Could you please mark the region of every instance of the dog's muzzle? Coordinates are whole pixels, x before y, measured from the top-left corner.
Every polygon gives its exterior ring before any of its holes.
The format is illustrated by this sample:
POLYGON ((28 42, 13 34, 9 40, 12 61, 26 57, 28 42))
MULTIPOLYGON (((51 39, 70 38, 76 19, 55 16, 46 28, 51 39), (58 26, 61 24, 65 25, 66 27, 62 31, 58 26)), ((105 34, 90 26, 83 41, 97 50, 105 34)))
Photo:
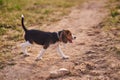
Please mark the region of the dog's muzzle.
POLYGON ((77 38, 73 35, 72 34, 72 39, 69 39, 67 40, 71 43, 73 43, 73 41, 71 41, 76 39, 77 38))
POLYGON ((76 36, 72 35, 72 40, 76 39, 76 36))

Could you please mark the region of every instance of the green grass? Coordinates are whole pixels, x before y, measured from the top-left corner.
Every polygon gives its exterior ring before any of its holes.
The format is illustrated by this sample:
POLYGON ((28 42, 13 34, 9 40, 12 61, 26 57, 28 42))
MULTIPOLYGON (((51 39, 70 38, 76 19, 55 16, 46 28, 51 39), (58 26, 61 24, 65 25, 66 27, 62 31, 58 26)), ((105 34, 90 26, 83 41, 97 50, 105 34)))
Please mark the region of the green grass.
POLYGON ((15 26, 21 25, 20 20, 21 13, 22 14, 24 14, 28 23, 28 25, 37 24, 41 24, 45 22, 47 22, 45 23, 51 22, 49 18, 53 17, 51 16, 56 16, 56 18, 68 12, 68 8, 69 8, 77 4, 80 4, 82 0, 0 0, 0 3, 2 7, 0 7, 1 11, 0 9, 0 13, 1 17, 0 16, 0 21, 2 25, 6 25, 5 24, 12 27, 17 27, 15 26), (58 13, 60 14, 57 14, 58 13))
MULTIPOLYGON (((68 14, 73 6, 75 6, 79 5, 85 1, 86 0, 0 0, 0 38, 0 69, 2 69, 5 65, 6 67, 6 62, 12 58, 17 54, 20 54, 18 53, 12 53, 13 49, 17 43, 23 41, 23 31, 21 27, 21 15, 23 14, 25 17, 25 25, 29 26, 38 25, 40 30, 41 26, 45 24, 48 25, 58 21, 64 16, 68 14)), ((13 65, 11 62, 10 65, 13 65)))
POLYGON ((5 28, 0 26, 0 35, 4 35, 6 33, 6 29, 5 28))
POLYGON ((105 29, 103 30, 108 30, 108 31, 112 29, 120 29, 120 7, 119 3, 120 5, 120 0, 110 0, 109 8, 110 12, 110 14, 108 18, 106 20, 104 24, 106 26, 102 27, 105 29), (111 4, 112 2, 112 6, 111 4))
POLYGON ((114 49, 115 54, 116 52, 115 56, 116 54, 119 58, 120 56, 120 49, 118 45, 120 41, 120 0, 110 0, 109 7, 109 11, 110 13, 108 17, 103 24, 104 26, 103 25, 103 30, 107 32, 109 37, 111 37, 112 41, 114 44, 113 46, 115 47, 113 47, 114 49))

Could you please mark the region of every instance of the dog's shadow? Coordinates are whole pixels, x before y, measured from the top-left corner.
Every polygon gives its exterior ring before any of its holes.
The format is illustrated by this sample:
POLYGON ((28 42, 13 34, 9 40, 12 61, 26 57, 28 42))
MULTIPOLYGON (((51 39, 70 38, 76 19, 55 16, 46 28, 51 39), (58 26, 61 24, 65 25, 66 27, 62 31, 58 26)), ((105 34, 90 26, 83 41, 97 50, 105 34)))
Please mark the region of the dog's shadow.
POLYGON ((25 55, 22 51, 20 54, 19 52, 20 58, 20 59, 24 59, 25 58, 30 57, 30 55, 25 55))

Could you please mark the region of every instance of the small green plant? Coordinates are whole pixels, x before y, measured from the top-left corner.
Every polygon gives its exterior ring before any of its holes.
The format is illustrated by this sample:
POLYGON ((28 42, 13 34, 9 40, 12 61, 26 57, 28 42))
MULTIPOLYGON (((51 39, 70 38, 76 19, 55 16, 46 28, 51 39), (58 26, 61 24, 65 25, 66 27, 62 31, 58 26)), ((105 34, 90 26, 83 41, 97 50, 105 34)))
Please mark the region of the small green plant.
POLYGON ((110 9, 110 14, 108 18, 106 18, 106 19, 103 24, 104 24, 103 30, 104 29, 105 31, 109 31, 113 29, 120 29, 120 4, 119 6, 120 1, 119 3, 120 0, 110 0, 109 11, 110 9), (113 4, 115 5, 112 4, 112 7, 111 4, 111 3, 115 3, 113 4))
POLYGON ((47 15, 53 11, 49 9, 45 9, 43 12, 43 14, 47 14, 47 15))
POLYGON ((0 27, 0 35, 4 35, 6 33, 6 29, 4 27, 0 27))
POLYGON ((116 9, 112 10, 111 11, 111 16, 114 17, 118 16, 119 14, 118 10, 116 9))
POLYGON ((4 5, 3 4, 3 0, 0 0, 0 6, 4 5))

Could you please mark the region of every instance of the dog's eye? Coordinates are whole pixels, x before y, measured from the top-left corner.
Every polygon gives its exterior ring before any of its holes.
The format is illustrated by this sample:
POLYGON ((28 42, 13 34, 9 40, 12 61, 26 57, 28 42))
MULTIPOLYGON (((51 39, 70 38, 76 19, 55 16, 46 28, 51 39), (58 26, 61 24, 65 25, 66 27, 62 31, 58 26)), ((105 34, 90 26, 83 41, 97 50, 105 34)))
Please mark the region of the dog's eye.
POLYGON ((68 31, 67 34, 70 35, 72 34, 68 31))
POLYGON ((72 36, 72 34, 70 33, 67 34, 70 36, 72 36))

